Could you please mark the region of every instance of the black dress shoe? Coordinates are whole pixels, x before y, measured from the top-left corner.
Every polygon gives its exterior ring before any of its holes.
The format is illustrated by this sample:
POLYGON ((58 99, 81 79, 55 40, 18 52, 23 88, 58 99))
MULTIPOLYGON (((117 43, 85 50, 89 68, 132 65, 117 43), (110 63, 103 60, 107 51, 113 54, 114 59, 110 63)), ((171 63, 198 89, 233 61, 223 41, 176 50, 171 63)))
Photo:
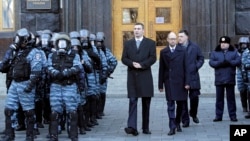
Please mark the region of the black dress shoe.
POLYGON ((148 129, 144 129, 143 132, 143 134, 151 134, 151 131, 148 129))
POLYGON ((131 134, 135 136, 137 136, 139 134, 137 130, 131 127, 127 127, 124 129, 127 134, 131 134))
POLYGON ((199 122, 199 121, 198 117, 193 117, 193 122, 198 124, 199 122))
POLYGON ((175 133, 175 129, 170 129, 170 131, 168 133, 169 136, 172 135, 176 134, 175 133))
POLYGON ((79 128, 79 134, 83 135, 87 133, 86 132, 84 128, 82 127, 83 128, 79 128))
POLYGON ((250 117, 250 113, 249 113, 244 117, 247 119, 249 119, 250 117))
POLYGON ((189 127, 189 123, 185 123, 181 126, 185 128, 189 127))
POLYGON ((177 125, 176 130, 178 132, 182 132, 181 126, 179 125, 177 125))
POLYGON ((212 121, 215 122, 223 121, 222 120, 222 118, 216 118, 212 121))
POLYGON ((238 121, 237 118, 231 118, 232 123, 233 122, 237 122, 238 121))

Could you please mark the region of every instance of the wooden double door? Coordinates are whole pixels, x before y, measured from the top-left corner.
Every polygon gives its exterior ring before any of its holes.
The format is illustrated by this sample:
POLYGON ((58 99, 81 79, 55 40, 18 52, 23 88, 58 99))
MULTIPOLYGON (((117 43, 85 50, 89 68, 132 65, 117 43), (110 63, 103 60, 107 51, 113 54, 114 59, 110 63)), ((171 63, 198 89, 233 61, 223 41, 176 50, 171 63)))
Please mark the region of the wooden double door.
POLYGON ((112 49, 116 57, 119 59, 121 58, 123 47, 123 42, 129 39, 133 38, 133 33, 134 23, 139 22, 143 23, 145 27, 145 36, 152 39, 156 41, 157 47, 157 57, 159 57, 159 52, 162 48, 166 46, 167 42, 166 40, 167 34, 171 31, 178 32, 182 25, 182 13, 181 0, 113 0, 112 19, 113 38, 112 49))

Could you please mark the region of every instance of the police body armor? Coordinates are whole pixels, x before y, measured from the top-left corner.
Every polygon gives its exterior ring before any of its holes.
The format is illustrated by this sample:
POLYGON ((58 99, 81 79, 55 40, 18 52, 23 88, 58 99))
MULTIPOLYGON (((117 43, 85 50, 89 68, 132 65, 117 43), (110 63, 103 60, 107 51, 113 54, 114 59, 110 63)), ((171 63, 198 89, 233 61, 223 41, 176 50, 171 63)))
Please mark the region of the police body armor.
MULTIPOLYGON (((53 66, 56 70, 63 71, 64 69, 71 68, 73 65, 73 61, 75 57, 75 54, 77 54, 73 51, 71 51, 70 54, 66 55, 59 55, 55 52, 54 54, 53 52, 52 59, 53 66)), ((62 85, 70 85, 76 82, 76 76, 72 77, 67 77, 62 80, 60 80, 52 78, 52 82, 55 83, 62 85)))
POLYGON ((30 79, 30 75, 31 71, 30 63, 26 61, 28 60, 26 58, 27 56, 31 50, 31 48, 27 48, 29 49, 25 49, 21 54, 16 56, 13 61, 12 66, 12 76, 13 80, 15 80, 17 82, 26 81, 30 79))

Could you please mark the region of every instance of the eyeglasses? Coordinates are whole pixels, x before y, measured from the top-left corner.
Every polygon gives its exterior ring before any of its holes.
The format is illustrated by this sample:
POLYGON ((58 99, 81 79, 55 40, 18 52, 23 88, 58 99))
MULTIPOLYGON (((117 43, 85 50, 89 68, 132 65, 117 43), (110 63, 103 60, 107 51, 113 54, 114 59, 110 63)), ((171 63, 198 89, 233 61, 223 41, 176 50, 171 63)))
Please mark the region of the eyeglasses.
POLYGON ((176 38, 167 38, 170 40, 176 40, 176 38))

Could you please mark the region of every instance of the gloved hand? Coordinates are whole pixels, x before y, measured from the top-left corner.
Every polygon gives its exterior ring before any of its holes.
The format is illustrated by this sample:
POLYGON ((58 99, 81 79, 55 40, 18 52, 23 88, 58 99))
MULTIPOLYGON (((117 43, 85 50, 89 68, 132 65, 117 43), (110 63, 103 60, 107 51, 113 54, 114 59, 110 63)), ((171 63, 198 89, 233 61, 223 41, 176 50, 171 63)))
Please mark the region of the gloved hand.
POLYGON ((230 66, 230 62, 229 62, 226 60, 224 60, 221 64, 222 67, 229 67, 230 66))
POLYGON ((250 64, 245 64, 244 67, 246 70, 250 70, 250 64))
POLYGON ((62 75, 66 77, 69 77, 70 76, 70 72, 69 69, 65 69, 62 71, 62 75))
POLYGON ((24 92, 29 93, 32 91, 32 87, 29 85, 28 85, 24 88, 24 92))
POLYGON ((64 76, 62 72, 58 72, 55 76, 56 79, 61 80, 65 77, 64 76))
POLYGON ((106 78, 100 78, 100 84, 104 84, 106 82, 106 78))

